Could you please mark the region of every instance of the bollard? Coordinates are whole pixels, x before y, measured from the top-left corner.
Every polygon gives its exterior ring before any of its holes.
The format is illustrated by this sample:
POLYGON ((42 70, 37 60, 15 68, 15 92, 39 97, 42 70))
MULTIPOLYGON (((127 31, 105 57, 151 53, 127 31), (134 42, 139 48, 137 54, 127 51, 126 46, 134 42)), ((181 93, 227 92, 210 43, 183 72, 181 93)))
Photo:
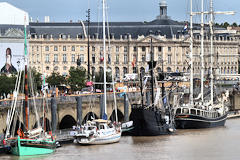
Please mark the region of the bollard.
POLYGON ((129 107, 128 98, 126 94, 124 94, 124 120, 125 122, 129 121, 129 107))
POLYGON ((52 121, 51 119, 52 123, 51 121, 52 129, 52 131, 54 134, 57 128, 57 104, 56 99, 57 98, 53 97, 51 99, 51 115, 52 121))
POLYGON ((77 124, 79 127, 82 123, 82 96, 78 97, 76 97, 77 105, 77 124))

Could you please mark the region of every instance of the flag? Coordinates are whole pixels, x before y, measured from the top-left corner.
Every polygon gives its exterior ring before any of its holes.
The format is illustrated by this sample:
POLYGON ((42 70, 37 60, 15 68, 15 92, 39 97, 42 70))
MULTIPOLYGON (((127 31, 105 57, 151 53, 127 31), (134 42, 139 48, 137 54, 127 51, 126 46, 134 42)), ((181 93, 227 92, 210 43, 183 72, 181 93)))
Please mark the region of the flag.
POLYGON ((184 27, 184 32, 186 32, 188 28, 188 24, 186 23, 184 27))

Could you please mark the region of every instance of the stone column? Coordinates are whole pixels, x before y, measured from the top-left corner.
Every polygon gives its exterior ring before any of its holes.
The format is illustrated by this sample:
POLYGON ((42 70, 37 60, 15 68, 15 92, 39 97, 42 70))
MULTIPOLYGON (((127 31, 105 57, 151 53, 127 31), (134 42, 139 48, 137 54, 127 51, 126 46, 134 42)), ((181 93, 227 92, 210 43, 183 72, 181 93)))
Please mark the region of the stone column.
POLYGON ((150 91, 146 92, 146 103, 148 107, 150 104, 150 92, 148 92, 150 91))
POLYGON ((56 99, 57 98, 53 97, 51 99, 51 119, 52 131, 54 134, 57 128, 57 104, 56 99))
POLYGON ((82 96, 78 96, 80 97, 76 97, 77 105, 77 125, 80 126, 82 122, 82 96))
POLYGON ((124 94, 124 119, 125 123, 127 121, 129 121, 129 107, 128 98, 126 94, 124 94))

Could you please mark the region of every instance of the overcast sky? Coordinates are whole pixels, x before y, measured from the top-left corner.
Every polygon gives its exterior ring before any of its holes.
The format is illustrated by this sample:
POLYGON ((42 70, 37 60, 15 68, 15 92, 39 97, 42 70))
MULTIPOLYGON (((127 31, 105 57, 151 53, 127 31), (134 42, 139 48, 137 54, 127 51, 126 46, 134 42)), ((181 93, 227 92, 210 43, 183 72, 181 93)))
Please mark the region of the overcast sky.
MULTIPOLYGON (((50 21, 59 22, 67 22, 71 20, 75 21, 82 20, 86 20, 86 11, 90 6, 91 12, 91 21, 98 21, 98 16, 101 17, 100 11, 99 9, 101 5, 100 0, 4 0, 6 1, 0 0, 2 2, 8 2, 11 4, 28 12, 35 22, 37 18, 40 21, 44 21, 44 16, 50 16, 50 21)), ((109 8, 109 21, 150 21, 156 18, 157 15, 159 15, 159 2, 162 0, 107 0, 109 8)), ((227 21, 230 23, 236 22, 240 24, 240 0, 214 0, 214 11, 237 11, 236 15, 232 16, 217 15, 215 21, 221 23, 227 21)), ((168 14, 172 19, 180 21, 185 21, 189 20, 188 12, 189 10, 189 0, 167 0, 168 6, 168 14)), ((200 8, 200 0, 194 0, 194 9, 200 8)), ((206 6, 209 6, 209 0, 203 0, 206 2, 206 6)))

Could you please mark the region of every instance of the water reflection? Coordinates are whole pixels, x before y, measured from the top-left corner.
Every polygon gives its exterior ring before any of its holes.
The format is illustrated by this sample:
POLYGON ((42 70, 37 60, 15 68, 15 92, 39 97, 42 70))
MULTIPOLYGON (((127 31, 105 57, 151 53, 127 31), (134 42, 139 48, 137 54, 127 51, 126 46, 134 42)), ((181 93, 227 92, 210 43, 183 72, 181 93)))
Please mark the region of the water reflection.
POLYGON ((55 153, 49 155, 29 157, 19 157, 7 155, 1 155, 0 159, 25 160, 30 160, 35 159, 46 160, 80 160, 78 159, 87 160, 159 160, 238 160, 240 156, 239 138, 240 134, 240 119, 235 119, 233 120, 227 120, 226 126, 212 129, 192 130, 178 130, 175 134, 171 135, 160 136, 152 137, 132 137, 128 136, 121 139, 119 143, 108 145, 103 145, 83 146, 71 144, 64 145, 63 147, 57 149, 55 153))

